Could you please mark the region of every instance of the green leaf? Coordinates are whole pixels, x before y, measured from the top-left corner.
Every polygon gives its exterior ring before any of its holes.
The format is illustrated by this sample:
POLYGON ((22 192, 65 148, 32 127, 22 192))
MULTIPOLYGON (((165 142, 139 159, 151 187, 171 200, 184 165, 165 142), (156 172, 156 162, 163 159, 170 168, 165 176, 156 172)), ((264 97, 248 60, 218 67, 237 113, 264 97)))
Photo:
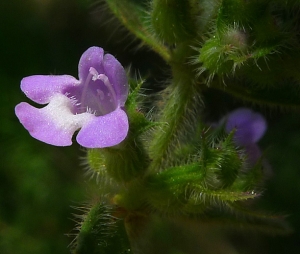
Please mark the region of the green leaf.
POLYGON ((146 44, 156 52, 168 63, 170 59, 169 49, 161 43, 156 37, 149 26, 149 21, 151 18, 149 12, 146 7, 150 4, 142 1, 126 0, 106 0, 109 7, 114 14, 123 24, 127 29, 137 37, 142 40, 142 42, 146 44))
POLYGON ((206 183, 206 177, 208 178, 215 177, 212 175, 207 176, 207 175, 199 163, 195 163, 189 165, 176 167, 167 169, 162 172, 161 173, 149 176, 146 180, 146 195, 149 206, 163 213, 169 213, 173 214, 180 213, 186 213, 201 214, 203 211, 212 206, 218 206, 222 207, 225 203, 252 199, 260 195, 259 194, 251 191, 247 192, 237 192, 230 189, 209 189, 213 187, 206 183))
POLYGON ((237 177, 236 180, 231 188, 237 191, 240 191, 259 190, 261 189, 265 179, 265 175, 263 169, 263 157, 261 157, 252 168, 248 169, 237 177))

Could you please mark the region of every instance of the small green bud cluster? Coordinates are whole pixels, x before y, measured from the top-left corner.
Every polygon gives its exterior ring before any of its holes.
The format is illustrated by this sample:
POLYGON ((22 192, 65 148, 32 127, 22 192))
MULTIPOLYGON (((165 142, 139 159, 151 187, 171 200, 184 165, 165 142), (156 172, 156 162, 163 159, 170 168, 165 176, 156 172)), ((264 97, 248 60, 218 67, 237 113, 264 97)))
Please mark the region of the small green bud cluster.
MULTIPOLYGON (((210 80, 216 75, 220 77, 237 75, 246 77, 250 79, 254 76, 252 72, 255 68, 263 74, 257 76, 253 81, 265 84, 266 79, 261 77, 272 70, 268 77, 273 76, 279 69, 283 70, 282 63, 282 59, 286 56, 289 61, 294 61, 297 59, 290 56, 292 51, 299 51, 299 41, 297 37, 297 17, 293 13, 292 9, 296 10, 300 5, 291 8, 289 4, 280 3, 277 1, 252 1, 224 0, 220 5, 212 33, 199 50, 200 54, 198 59, 194 60, 202 65, 199 69, 199 74, 208 70, 210 80), (271 59, 272 69, 265 62, 271 59), (282 54, 278 57, 278 52, 282 54)), ((276 81, 273 77, 268 83, 273 83, 276 81)))
POLYGON ((200 54, 197 60, 203 64, 199 70, 198 75, 207 70, 211 73, 210 80, 216 74, 221 76, 230 73, 236 69, 236 67, 240 65, 250 57, 247 51, 248 47, 248 36, 246 32, 239 28, 235 26, 226 28, 226 31, 221 34, 214 35, 204 43, 203 47, 200 50, 200 54))
MULTIPOLYGON (((219 207, 229 206, 235 202, 254 198, 259 195, 254 188, 258 179, 253 179, 250 172, 244 175, 243 172, 245 168, 245 157, 241 150, 237 149, 232 142, 232 134, 222 140, 206 140, 206 137, 203 133, 201 147, 198 154, 193 157, 190 162, 184 165, 177 166, 166 169, 158 174, 150 175, 147 180, 147 197, 152 208, 162 213, 179 214, 189 214, 198 215, 204 213, 209 209, 213 207, 219 207)), ((261 171, 261 165, 251 169, 261 171)))

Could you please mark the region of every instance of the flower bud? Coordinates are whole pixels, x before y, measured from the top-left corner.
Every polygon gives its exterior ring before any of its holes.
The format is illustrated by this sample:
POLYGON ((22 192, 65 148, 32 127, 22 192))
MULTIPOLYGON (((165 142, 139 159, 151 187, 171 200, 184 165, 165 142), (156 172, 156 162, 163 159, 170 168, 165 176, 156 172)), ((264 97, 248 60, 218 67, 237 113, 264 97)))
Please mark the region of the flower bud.
POLYGON ((248 46, 247 42, 248 42, 247 34, 246 32, 236 28, 228 28, 226 32, 222 35, 222 40, 224 44, 230 45, 236 49, 237 50, 241 51, 245 51, 246 50, 248 46))

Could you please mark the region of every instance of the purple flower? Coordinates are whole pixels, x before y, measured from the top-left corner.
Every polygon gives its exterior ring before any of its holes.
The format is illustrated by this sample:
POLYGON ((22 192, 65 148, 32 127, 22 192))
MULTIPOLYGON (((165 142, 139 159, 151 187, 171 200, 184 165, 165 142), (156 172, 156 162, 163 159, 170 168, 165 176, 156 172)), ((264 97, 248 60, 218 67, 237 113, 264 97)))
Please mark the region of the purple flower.
POLYGON ((91 47, 81 55, 78 68, 79 70, 79 80, 69 75, 61 75, 57 76, 51 75, 37 75, 26 77, 21 81, 21 90, 33 101, 39 104, 49 104, 40 109, 23 102, 16 106, 15 112, 20 121, 33 137, 48 144, 59 146, 67 146, 72 144, 72 137, 75 131, 79 130, 78 134, 76 138, 78 143, 84 147, 93 148, 101 148, 113 146, 118 144, 126 138, 129 127, 127 116, 123 108, 128 95, 128 85, 125 71, 121 64, 110 54, 104 54, 103 48, 95 47, 91 47))
POLYGON ((225 129, 227 133, 231 132, 234 129, 236 129, 234 136, 235 142, 239 145, 244 146, 256 143, 264 134, 266 130, 267 126, 266 121, 262 115, 258 113, 256 113, 249 109, 245 108, 239 108, 229 114, 226 118, 226 122, 225 129))
POLYGON ((227 133, 228 133, 235 129, 234 138, 234 142, 238 145, 244 147, 246 151, 248 156, 248 160, 251 164, 255 164, 261 155, 261 151, 256 143, 264 134, 266 130, 267 126, 266 120, 264 118, 261 114, 253 112, 252 110, 245 108, 240 108, 230 113, 226 118, 225 129, 227 133))

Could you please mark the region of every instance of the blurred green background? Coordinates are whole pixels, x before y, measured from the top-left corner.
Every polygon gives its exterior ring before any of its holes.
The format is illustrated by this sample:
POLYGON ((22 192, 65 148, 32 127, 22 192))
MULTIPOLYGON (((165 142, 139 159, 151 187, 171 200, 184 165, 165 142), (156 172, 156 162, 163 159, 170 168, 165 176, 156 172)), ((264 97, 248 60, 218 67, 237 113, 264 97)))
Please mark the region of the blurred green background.
MULTIPOLYGON (((20 81, 23 77, 36 74, 69 74, 77 77, 77 64, 82 53, 90 46, 100 46, 117 57, 124 66, 132 66, 133 73, 139 72, 150 77, 147 87, 155 91, 161 87, 160 80, 167 75, 167 68, 158 56, 146 49, 138 49, 139 42, 132 37, 116 22, 112 21, 108 10, 98 1, 82 0, 11 0, 0 2, 0 97, 1 113, 0 136, 1 140, 0 191, 0 254, 31 253, 70 253, 68 246, 73 238, 66 235, 74 233, 75 224, 72 213, 79 213, 71 206, 79 206, 90 198, 93 183, 84 174, 83 158, 85 152, 76 144, 65 148, 49 146, 30 137, 14 115, 14 106, 21 101, 29 101, 20 90, 20 81), (151 85, 153 81, 157 85, 151 85)), ((260 206, 273 212, 288 215, 287 219, 294 230, 293 235, 272 237, 254 233, 232 234, 229 238, 235 245, 239 253, 300 253, 300 112, 272 111, 264 108, 263 113, 267 116, 269 124, 268 130, 260 145, 267 150, 266 155, 272 167, 273 177, 267 182, 265 194, 260 201, 260 206)), ((206 96, 207 113, 216 119, 235 107, 241 106, 240 102, 220 93, 209 92, 206 96)))

